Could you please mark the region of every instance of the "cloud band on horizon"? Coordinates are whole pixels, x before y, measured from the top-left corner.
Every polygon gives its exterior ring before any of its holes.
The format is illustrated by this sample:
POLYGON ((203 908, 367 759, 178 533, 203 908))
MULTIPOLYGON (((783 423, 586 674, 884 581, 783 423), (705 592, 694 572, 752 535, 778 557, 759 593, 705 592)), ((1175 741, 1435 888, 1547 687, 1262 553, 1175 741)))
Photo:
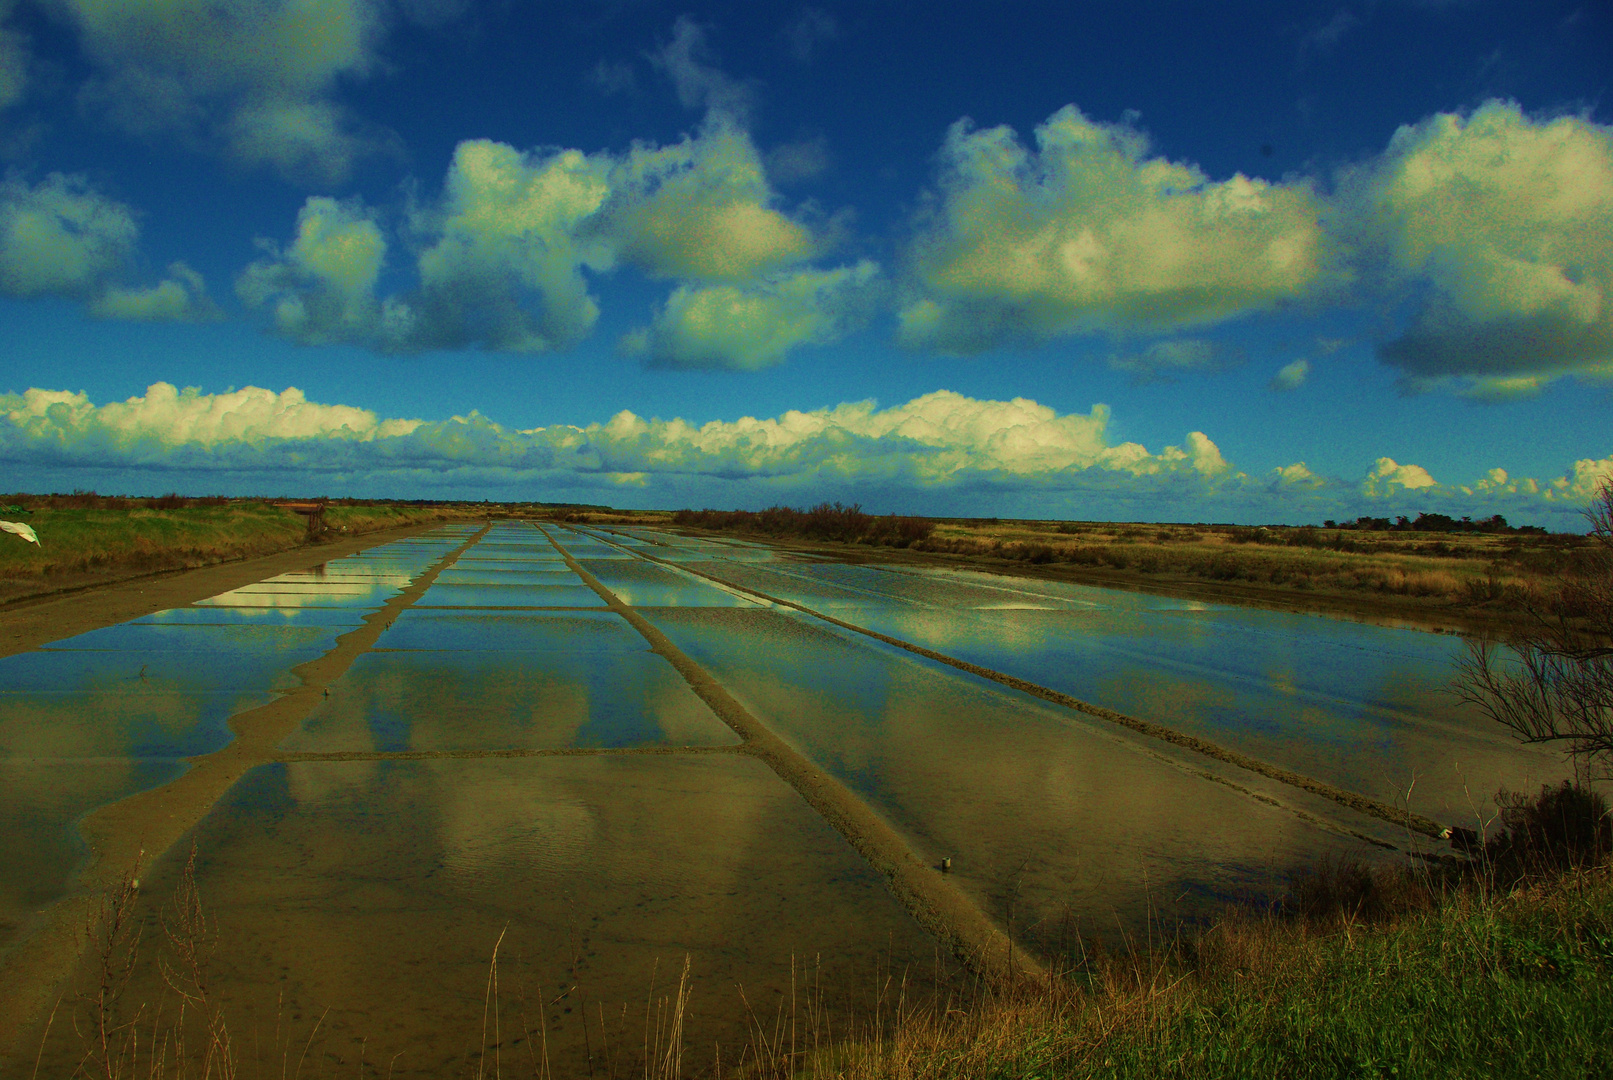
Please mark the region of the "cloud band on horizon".
POLYGON ((1108 406, 1063 415, 1032 400, 984 401, 941 390, 883 410, 868 400, 778 416, 701 423, 643 418, 625 410, 603 423, 512 430, 476 413, 443 421, 383 418, 368 409, 310 402, 295 388, 278 393, 255 387, 215 395, 158 382, 140 397, 98 406, 81 393, 39 389, 0 395, 0 455, 26 484, 29 477, 145 476, 165 491, 183 481, 199 490, 261 491, 266 483, 360 495, 423 497, 445 493, 543 500, 544 492, 585 493, 622 505, 751 505, 841 497, 911 513, 980 513, 989 505, 1013 516, 1161 520, 1314 521, 1435 510, 1459 516, 1545 517, 1558 527, 1572 527, 1600 481, 1613 476, 1613 458, 1577 460, 1559 479, 1513 479, 1500 467, 1468 485, 1440 484, 1423 468, 1381 456, 1358 482, 1315 475, 1302 462, 1276 468, 1265 479, 1237 470, 1201 431, 1155 453, 1137 443, 1108 441, 1108 406))

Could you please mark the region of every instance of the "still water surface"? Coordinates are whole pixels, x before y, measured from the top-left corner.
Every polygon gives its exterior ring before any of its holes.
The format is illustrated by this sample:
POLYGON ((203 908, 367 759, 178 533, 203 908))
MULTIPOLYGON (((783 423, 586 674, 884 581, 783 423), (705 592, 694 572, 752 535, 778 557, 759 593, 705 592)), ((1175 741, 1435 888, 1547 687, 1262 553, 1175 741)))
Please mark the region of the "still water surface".
MULTIPOLYGON (((329 1007, 321 1053, 344 1064, 365 1038, 370 1061, 399 1054, 398 1075, 458 1069, 476 1047, 491 950, 502 930, 509 991, 526 1003, 529 1040, 548 1037, 555 1058, 582 1063, 683 964, 692 958, 700 1039, 744 1042, 737 988, 769 1015, 788 992, 792 956, 847 996, 871 991, 879 963, 934 975, 937 949, 851 847, 739 742, 666 660, 577 575, 542 529, 502 522, 462 553, 338 680, 271 759, 252 769, 194 830, 202 895, 220 928, 219 985, 242 1025, 307 1024, 329 1007)), ((1443 692, 1460 640, 1412 631, 973 573, 796 561, 757 544, 549 527, 556 542, 620 601, 635 608, 763 722, 884 817, 928 863, 951 856, 959 885, 1024 946, 1055 956, 1082 936, 1144 934, 1149 918, 1203 917, 1228 899, 1273 895, 1290 872, 1322 857, 1416 847, 1414 839, 1318 798, 1041 701, 767 601, 752 589, 1233 748, 1453 824, 1473 824, 1499 786, 1523 788, 1561 775, 1555 757, 1518 748, 1443 692)), ((0 661, 0 834, 11 857, 0 888, 0 951, 70 889, 84 851, 73 823, 97 806, 166 781, 231 738, 228 718, 300 683, 293 667, 319 656, 476 533, 453 526, 0 661)), ((176 859, 152 868, 148 895, 172 889, 176 859)), ((144 991, 161 993, 153 966, 144 991)))

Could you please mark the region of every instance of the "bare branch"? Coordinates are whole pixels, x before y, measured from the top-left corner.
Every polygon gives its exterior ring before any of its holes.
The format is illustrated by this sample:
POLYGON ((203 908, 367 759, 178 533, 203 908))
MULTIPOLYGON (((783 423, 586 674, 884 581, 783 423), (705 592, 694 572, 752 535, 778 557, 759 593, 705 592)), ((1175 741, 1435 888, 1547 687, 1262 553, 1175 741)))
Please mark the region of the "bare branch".
POLYGON ((1527 743, 1560 743, 1578 766, 1613 775, 1613 479, 1603 483, 1586 514, 1598 552, 1587 575, 1561 583, 1556 617, 1547 618, 1537 613, 1533 629, 1508 636, 1503 643, 1484 640, 1471 642, 1454 687, 1456 693, 1527 743))

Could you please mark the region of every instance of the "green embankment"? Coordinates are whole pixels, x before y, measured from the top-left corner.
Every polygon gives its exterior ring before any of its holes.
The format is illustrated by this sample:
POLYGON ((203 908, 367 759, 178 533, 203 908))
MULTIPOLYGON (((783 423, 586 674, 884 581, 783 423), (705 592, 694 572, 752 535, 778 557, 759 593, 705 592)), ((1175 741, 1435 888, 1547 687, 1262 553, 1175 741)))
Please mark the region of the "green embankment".
POLYGON ((1452 896, 1435 909, 1381 928, 1342 923, 1324 931, 1287 924, 1229 921, 1202 939, 1192 965, 1132 966, 1114 959, 1089 997, 987 1006, 958 1025, 917 1025, 859 1073, 864 1076, 1209 1078, 1470 1077, 1607 1076, 1613 1070, 1613 891, 1605 872, 1506 897, 1452 896))

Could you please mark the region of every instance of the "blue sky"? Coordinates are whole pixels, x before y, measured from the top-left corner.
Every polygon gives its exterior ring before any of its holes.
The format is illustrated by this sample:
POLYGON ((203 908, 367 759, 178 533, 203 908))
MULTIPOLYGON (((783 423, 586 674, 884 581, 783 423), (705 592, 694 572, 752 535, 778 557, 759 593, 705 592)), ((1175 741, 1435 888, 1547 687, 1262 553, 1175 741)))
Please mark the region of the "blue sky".
POLYGON ((1441 2, 1161 4, 544 4, 452 0, 0 0, 0 453, 11 489, 569 499, 646 507, 857 501, 878 512, 1293 523, 1434 510, 1569 527, 1613 462, 1613 15, 1605 4, 1441 2))

